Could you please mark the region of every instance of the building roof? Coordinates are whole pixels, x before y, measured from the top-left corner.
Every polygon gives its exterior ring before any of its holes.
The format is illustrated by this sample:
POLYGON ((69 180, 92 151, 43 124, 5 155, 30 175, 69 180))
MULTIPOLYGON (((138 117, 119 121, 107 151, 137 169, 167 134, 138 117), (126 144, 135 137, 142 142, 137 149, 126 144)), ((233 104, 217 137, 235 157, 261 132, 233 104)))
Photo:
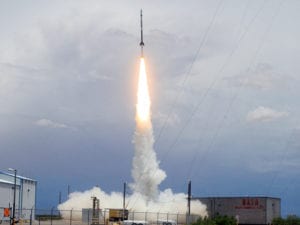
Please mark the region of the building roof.
MULTIPOLYGON (((24 180, 36 182, 36 180, 22 176, 18 175, 16 177, 19 179, 24 180)), ((14 177, 14 174, 9 173, 0 171, 0 174, 6 175, 12 177, 14 177)), ((10 181, 4 180, 2 179, 5 183, 10 183, 10 181)), ((1 178, 0 180, 1 181, 1 178)))
POLYGON ((12 184, 13 186, 14 182, 11 182, 7 180, 1 179, 0 178, 0 183, 12 184))

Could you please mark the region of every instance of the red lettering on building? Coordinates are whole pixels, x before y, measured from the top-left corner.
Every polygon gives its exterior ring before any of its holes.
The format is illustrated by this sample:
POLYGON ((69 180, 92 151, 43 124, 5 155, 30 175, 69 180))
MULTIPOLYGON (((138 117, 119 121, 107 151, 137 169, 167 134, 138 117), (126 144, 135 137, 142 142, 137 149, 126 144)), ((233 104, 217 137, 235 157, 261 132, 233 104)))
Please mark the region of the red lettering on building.
POLYGON ((241 205, 235 206, 235 209, 264 209, 264 206, 259 204, 259 199, 257 198, 243 198, 241 202, 241 205))

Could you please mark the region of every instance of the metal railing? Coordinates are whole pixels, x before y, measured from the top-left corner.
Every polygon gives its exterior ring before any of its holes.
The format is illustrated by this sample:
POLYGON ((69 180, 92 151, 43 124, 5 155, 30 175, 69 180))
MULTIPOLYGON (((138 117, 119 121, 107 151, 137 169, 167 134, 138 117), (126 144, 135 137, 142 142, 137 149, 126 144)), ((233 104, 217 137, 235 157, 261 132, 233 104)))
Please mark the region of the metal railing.
MULTIPOLYGON (((92 224, 109 225, 109 210, 107 209, 100 210, 95 221, 95 216, 93 216, 93 209, 71 210, 58 210, 53 208, 51 209, 28 209, 16 210, 16 219, 20 225, 90 225, 92 224)), ((128 220, 133 221, 147 221, 146 223, 149 225, 182 225, 186 224, 187 218, 187 214, 173 213, 149 212, 145 212, 129 211, 128 216, 128 220)), ((0 207, 0 223, 9 225, 11 221, 9 217, 4 217, 3 213, 4 211, 4 207, 0 207)), ((191 216, 189 219, 190 222, 196 221, 200 216, 191 216)), ((118 223, 117 221, 113 223, 118 223)), ((138 223, 135 225, 139 225, 138 223)))

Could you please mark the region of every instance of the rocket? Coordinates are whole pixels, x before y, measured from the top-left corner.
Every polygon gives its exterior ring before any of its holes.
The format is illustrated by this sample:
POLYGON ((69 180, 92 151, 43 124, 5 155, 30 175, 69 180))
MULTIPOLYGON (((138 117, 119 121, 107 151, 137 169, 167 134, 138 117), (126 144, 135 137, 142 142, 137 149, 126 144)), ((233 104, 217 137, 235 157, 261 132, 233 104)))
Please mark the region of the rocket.
POLYGON ((141 48, 141 57, 143 57, 143 48, 144 44, 143 39, 143 29, 142 14, 142 8, 140 11, 140 19, 141 33, 141 40, 140 44, 141 48))

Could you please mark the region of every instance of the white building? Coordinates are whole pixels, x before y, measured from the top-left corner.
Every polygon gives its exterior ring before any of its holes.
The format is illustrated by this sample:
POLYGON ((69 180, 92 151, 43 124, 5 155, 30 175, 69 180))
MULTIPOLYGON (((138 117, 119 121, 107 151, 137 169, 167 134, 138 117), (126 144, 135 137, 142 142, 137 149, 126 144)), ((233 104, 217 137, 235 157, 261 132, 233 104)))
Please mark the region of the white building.
MULTIPOLYGON (((31 214, 33 216, 35 211, 36 199, 36 189, 37 181, 29 178, 24 177, 17 175, 16 178, 16 194, 15 205, 16 203, 15 218, 18 219, 22 219, 26 220, 30 219, 31 214)), ((9 218, 3 216, 4 208, 11 208, 11 210, 13 206, 14 190, 14 174, 3 172, 0 171, 0 220, 9 220, 9 218)), ((12 216, 12 209, 11 211, 11 218, 12 216)))

